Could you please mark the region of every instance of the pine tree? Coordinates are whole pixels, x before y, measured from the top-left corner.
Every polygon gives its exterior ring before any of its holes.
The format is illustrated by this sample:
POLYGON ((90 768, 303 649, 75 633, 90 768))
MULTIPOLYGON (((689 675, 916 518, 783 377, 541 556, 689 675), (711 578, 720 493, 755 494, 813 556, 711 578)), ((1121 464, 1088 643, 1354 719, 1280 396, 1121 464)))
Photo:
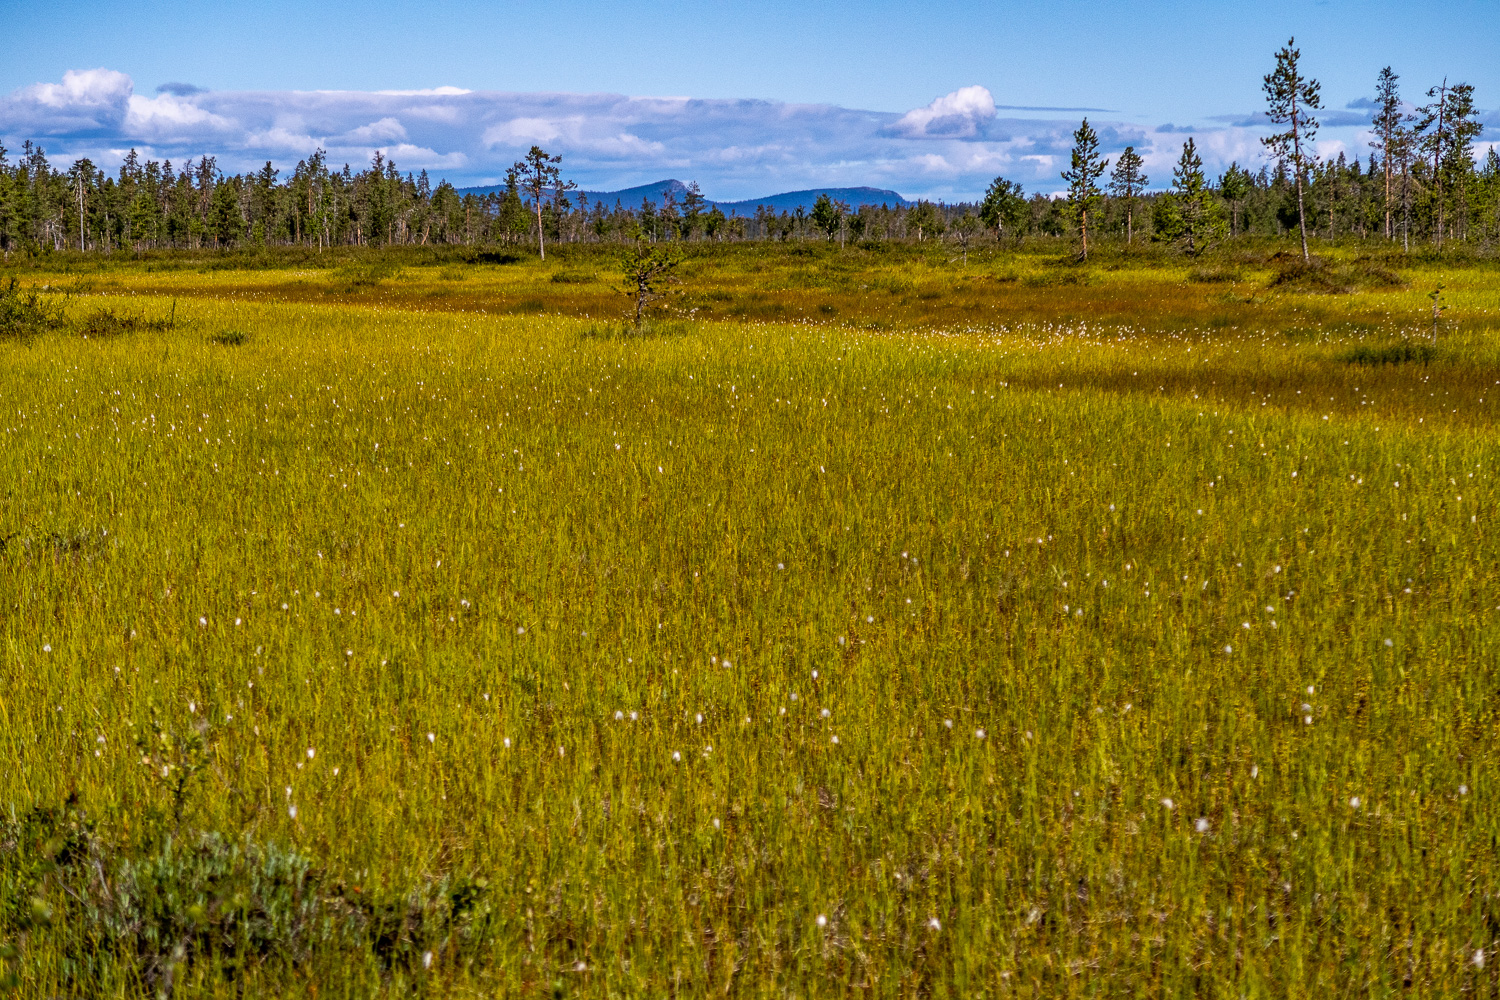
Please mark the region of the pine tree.
POLYGON ((1122 199, 1126 204, 1127 244, 1133 241, 1133 219, 1135 199, 1144 191, 1149 179, 1141 170, 1144 161, 1136 152, 1133 146, 1127 146, 1117 159, 1115 168, 1111 175, 1109 190, 1110 196, 1122 199))
POLYGON ((1375 136, 1369 145, 1381 153, 1384 184, 1384 234, 1387 239, 1393 238, 1391 197, 1393 177, 1393 161, 1398 158, 1401 144, 1406 141, 1406 134, 1410 117, 1402 113, 1398 84, 1399 77, 1388 65, 1379 73, 1372 124, 1375 136))
POLYGON ((1070 169, 1060 175, 1069 184, 1068 203, 1079 224, 1082 244, 1081 257, 1086 260, 1088 255, 1088 214, 1102 195, 1097 183, 1109 163, 1098 156, 1098 137, 1085 118, 1073 135, 1074 144, 1071 152, 1070 169))
POLYGON ((544 195, 550 189, 558 191, 569 190, 577 186, 572 182, 562 182, 559 167, 561 156, 550 156, 538 146, 533 145, 523 160, 517 162, 512 168, 522 190, 531 196, 536 220, 540 259, 545 259, 543 208, 544 195))
POLYGON ((1434 233, 1434 241, 1440 248, 1446 224, 1445 199, 1443 186, 1444 162, 1453 138, 1449 99, 1451 92, 1445 80, 1440 85, 1429 89, 1427 96, 1437 100, 1418 109, 1419 119, 1416 127, 1419 149, 1430 156, 1432 161, 1432 177, 1437 214, 1437 221, 1434 233))
POLYGON ((1263 78, 1263 88, 1268 104, 1267 115, 1274 124, 1289 126, 1285 131, 1263 138, 1262 142, 1280 162, 1290 162, 1295 180, 1302 251, 1304 260, 1310 259, 1307 241, 1304 192, 1304 179, 1307 168, 1316 160, 1306 150, 1315 138, 1318 122, 1311 112, 1321 108, 1320 85, 1316 80, 1303 76, 1299 67, 1300 54, 1293 37, 1276 55, 1276 67, 1263 78))
POLYGON ((1457 227, 1460 238, 1467 239, 1468 212, 1468 184, 1474 173, 1473 143, 1482 133, 1484 125, 1478 120, 1473 101, 1473 86, 1469 84, 1457 84, 1452 89, 1450 96, 1450 116, 1452 135, 1448 156, 1445 165, 1458 214, 1457 227))
POLYGON ((1437 100, 1418 109, 1419 118, 1416 130, 1420 149, 1431 156, 1431 169, 1438 220, 1433 238, 1440 247, 1447 228, 1446 204, 1450 195, 1456 199, 1460 230, 1466 222, 1467 181, 1473 170, 1473 144, 1482 132, 1483 125, 1477 119, 1473 101, 1473 86, 1468 84, 1448 85, 1445 79, 1442 84, 1429 90, 1428 97, 1437 100))

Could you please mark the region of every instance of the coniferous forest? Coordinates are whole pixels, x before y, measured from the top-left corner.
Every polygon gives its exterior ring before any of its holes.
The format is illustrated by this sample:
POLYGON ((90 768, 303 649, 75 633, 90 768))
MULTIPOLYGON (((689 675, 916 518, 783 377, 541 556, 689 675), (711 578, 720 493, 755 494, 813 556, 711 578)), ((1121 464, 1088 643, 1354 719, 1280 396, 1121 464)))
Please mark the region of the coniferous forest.
MULTIPOLYGON (((1094 165, 1112 169, 1064 195, 1026 192, 1021 184, 997 176, 978 203, 849 204, 824 199, 811 211, 726 214, 690 184, 686 196, 632 205, 593 200, 563 179, 554 158, 535 148, 509 171, 502 189, 486 194, 466 193, 423 172, 404 172, 380 151, 361 169, 330 164, 321 150, 287 168, 268 162, 254 173, 226 173, 212 154, 180 162, 144 160, 133 149, 113 173, 84 158, 57 170, 42 147, 28 140, 18 152, 0 148, 0 248, 6 256, 74 250, 101 252, 287 246, 468 246, 619 242, 639 232, 654 241, 815 240, 866 241, 947 239, 964 245, 985 238, 1007 241, 1079 235, 1085 218, 1092 234, 1169 244, 1193 253, 1243 237, 1279 237, 1305 226, 1309 237, 1321 240, 1358 238, 1488 249, 1500 238, 1500 156, 1493 147, 1476 158, 1475 145, 1482 133, 1470 85, 1442 83, 1413 108, 1402 100, 1396 75, 1387 67, 1377 82, 1368 155, 1319 160, 1304 149, 1269 149, 1266 161, 1207 175, 1193 138, 1187 139, 1170 178, 1146 176, 1136 149, 1088 153, 1094 165)), ((1311 140, 1317 120, 1299 121, 1311 140)))

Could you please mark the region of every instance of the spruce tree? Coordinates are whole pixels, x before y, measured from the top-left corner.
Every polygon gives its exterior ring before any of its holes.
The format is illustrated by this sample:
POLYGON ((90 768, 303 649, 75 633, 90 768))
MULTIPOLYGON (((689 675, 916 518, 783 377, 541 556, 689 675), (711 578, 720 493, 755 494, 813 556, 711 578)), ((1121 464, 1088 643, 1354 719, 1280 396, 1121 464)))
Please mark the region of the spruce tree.
POLYGON ((1018 237, 1030 211, 1021 184, 997 176, 989 186, 980 208, 979 217, 984 224, 995 231, 997 240, 1002 238, 1008 226, 1018 237))
POLYGON ((1221 177, 1219 183, 1220 194, 1230 206, 1231 215, 1230 236, 1237 235, 1239 206, 1253 188, 1253 178, 1246 170, 1233 161, 1221 177))
POLYGON ((1180 219, 1180 235, 1186 241, 1188 253, 1194 254, 1203 249, 1203 245, 1222 225, 1221 211, 1208 187, 1201 158, 1197 153, 1194 138, 1188 137, 1173 173, 1174 195, 1180 219))
POLYGON ((1267 115, 1273 123, 1288 126, 1285 131, 1265 137, 1261 141, 1281 163, 1291 163, 1296 186, 1302 253, 1305 261, 1310 259, 1307 241, 1304 194, 1304 179, 1307 168, 1316 160, 1307 149, 1315 137, 1319 121, 1310 113, 1321 108, 1320 85, 1316 80, 1303 76, 1299 67, 1300 54, 1293 37, 1276 55, 1276 67, 1263 78, 1263 88, 1268 104, 1267 115))
POLYGON ((1069 185, 1068 204, 1079 223, 1082 242, 1081 257, 1086 260, 1088 255, 1088 215, 1101 196, 1098 182, 1109 162, 1098 156, 1098 137, 1085 118, 1073 135, 1074 143, 1071 154, 1070 169, 1060 174, 1069 185))

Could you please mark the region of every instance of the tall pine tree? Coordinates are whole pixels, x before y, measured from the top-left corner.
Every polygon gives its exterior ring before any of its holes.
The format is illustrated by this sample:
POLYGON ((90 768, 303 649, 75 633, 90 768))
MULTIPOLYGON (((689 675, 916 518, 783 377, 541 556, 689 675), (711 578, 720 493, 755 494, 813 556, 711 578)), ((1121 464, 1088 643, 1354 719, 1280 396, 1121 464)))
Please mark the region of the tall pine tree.
POLYGON ((1384 235, 1388 239, 1393 237, 1391 202, 1394 160, 1399 158, 1401 144, 1406 141, 1406 129, 1410 118, 1402 113, 1398 84, 1399 78, 1388 65, 1379 73, 1372 123, 1374 138, 1369 145, 1380 153, 1383 168, 1384 190, 1384 235))
POLYGON ((1073 135, 1074 144, 1071 154, 1070 169, 1060 174, 1069 185, 1068 201, 1070 209, 1078 220, 1082 241, 1081 257, 1086 260, 1088 255, 1088 229, 1089 213, 1101 196, 1098 182, 1109 162, 1098 156, 1098 137, 1085 118, 1073 135))
POLYGON ((1316 160, 1308 150, 1316 134, 1318 120, 1311 113, 1321 107, 1319 82, 1300 73, 1300 53, 1293 37, 1276 55, 1276 67, 1263 78, 1263 88, 1268 104, 1267 115, 1273 123, 1287 126, 1285 131, 1263 138, 1262 142, 1281 163, 1290 163, 1295 179, 1302 253, 1305 261, 1310 258, 1307 241, 1304 188, 1306 170, 1316 160))
POLYGON ((1126 206, 1127 244, 1133 241, 1133 219, 1135 199, 1143 192, 1148 182, 1147 176, 1142 172, 1143 160, 1136 152, 1133 146, 1127 146, 1117 159, 1115 168, 1111 175, 1109 190, 1110 195, 1123 200, 1126 206))

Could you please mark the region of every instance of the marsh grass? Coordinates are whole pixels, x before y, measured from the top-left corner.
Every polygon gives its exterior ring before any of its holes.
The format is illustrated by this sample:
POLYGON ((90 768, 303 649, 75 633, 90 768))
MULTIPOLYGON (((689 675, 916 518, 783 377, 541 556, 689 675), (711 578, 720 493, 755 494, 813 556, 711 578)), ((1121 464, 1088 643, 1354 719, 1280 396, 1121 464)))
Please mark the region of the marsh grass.
POLYGON ((1398 343, 1380 346, 1359 346, 1344 352, 1340 357, 1347 363, 1370 366, 1414 363, 1426 365, 1440 357, 1439 349, 1430 344, 1406 341, 1398 343))
POLYGON ((870 252, 868 274, 780 280, 821 260, 821 249, 775 261, 686 268, 707 303, 781 305, 794 323, 678 316, 671 335, 615 337, 586 285, 553 283, 542 267, 476 265, 457 296, 435 301, 412 271, 370 298, 335 273, 106 271, 125 287, 70 305, 167 315, 177 295, 180 326, 87 342, 60 329, 0 346, 0 472, 10 492, 0 517, 5 831, 0 856, 0 916, 20 991, 33 996, 260 996, 1160 995, 1493 994, 1500 891, 1494 758, 1499 586, 1494 275, 1443 266, 1460 327, 1431 364, 1351 364, 1346 353, 1391 345, 1421 293, 1381 287, 1342 297, 1270 289, 1270 273, 1243 263, 1254 301, 1229 302, 1177 262, 1094 271, 1097 285, 1033 288, 870 252), (236 351, 206 343, 202 330, 256 330, 236 351), (547 315, 506 315, 528 297, 547 315))
POLYGON ((210 342, 221 346, 242 346, 250 340, 250 335, 247 331, 240 329, 226 329, 210 336, 210 342))

